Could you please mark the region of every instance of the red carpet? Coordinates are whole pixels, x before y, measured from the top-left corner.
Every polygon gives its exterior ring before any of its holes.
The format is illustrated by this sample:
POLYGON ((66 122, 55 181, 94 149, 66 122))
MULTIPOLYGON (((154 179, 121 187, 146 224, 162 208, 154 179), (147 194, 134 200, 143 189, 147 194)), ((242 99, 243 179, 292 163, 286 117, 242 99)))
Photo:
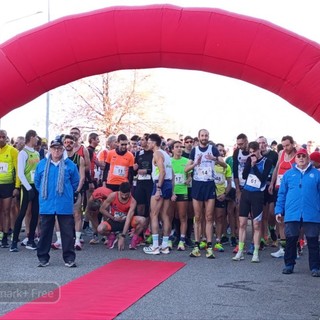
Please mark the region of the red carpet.
MULTIPOLYGON (((46 297, 42 297, 32 302, 42 302, 40 303, 29 303, 3 316, 2 319, 32 319, 36 320, 63 319, 75 319, 79 320, 98 319, 112 319, 122 312, 158 285, 176 272, 186 264, 179 262, 171 262, 140 260, 120 259, 109 263, 91 272, 60 287, 60 299, 57 303, 46 303, 46 301, 50 302, 50 298, 46 297)), ((59 291, 55 291, 56 295, 59 294, 59 291)))

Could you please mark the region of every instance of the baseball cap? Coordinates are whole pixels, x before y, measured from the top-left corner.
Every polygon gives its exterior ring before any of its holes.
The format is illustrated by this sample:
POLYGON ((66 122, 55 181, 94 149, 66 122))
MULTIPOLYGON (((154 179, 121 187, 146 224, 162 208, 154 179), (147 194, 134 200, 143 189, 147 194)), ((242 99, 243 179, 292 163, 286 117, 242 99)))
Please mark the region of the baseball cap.
POLYGON ((309 155, 308 154, 308 153, 306 149, 302 148, 297 151, 296 155, 301 154, 309 155))
POLYGON ((52 140, 50 144, 50 148, 56 146, 63 146, 63 144, 60 136, 57 137, 53 140, 52 140))
POLYGON ((320 152, 316 151, 310 154, 310 159, 315 162, 320 163, 320 152))

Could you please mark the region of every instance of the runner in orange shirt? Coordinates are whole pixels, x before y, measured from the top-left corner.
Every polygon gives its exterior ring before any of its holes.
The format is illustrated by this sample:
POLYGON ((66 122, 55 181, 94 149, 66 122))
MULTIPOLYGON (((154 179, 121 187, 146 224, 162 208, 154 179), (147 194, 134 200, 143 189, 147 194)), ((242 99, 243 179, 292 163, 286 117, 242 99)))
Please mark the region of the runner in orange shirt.
POLYGON ((119 191, 119 187, 122 182, 128 182, 132 185, 133 176, 133 172, 134 158, 133 154, 127 150, 128 144, 128 139, 126 135, 120 134, 118 137, 118 146, 115 150, 110 150, 107 155, 107 159, 103 177, 103 185, 112 190, 113 191, 119 191))

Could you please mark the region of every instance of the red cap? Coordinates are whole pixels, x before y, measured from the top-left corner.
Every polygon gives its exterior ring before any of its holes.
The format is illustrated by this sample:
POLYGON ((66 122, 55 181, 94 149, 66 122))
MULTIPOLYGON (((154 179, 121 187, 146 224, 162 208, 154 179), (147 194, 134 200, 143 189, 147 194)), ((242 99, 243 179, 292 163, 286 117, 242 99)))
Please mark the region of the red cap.
POLYGON ((320 152, 316 151, 310 154, 310 159, 315 162, 320 163, 320 152))
POLYGON ((306 149, 302 148, 301 148, 297 151, 296 155, 301 154, 309 155, 308 154, 308 153, 306 149))

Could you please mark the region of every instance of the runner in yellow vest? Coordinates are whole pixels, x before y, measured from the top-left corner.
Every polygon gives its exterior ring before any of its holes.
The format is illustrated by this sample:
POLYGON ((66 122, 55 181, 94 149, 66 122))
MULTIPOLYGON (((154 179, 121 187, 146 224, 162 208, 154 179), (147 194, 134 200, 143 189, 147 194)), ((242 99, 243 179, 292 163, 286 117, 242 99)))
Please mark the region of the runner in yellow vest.
POLYGON ((36 250, 37 246, 34 241, 35 231, 38 223, 39 211, 38 192, 34 184, 34 176, 36 168, 40 160, 40 154, 34 149, 37 145, 38 139, 37 133, 33 130, 29 130, 26 134, 25 141, 25 148, 18 153, 18 176, 21 182, 21 198, 20 211, 15 223, 12 243, 10 248, 10 252, 17 252, 18 250, 17 244, 22 222, 26 214, 29 204, 31 204, 31 218, 27 243, 26 248, 30 250, 36 250))
POLYGON ((17 164, 18 150, 12 146, 7 144, 7 132, 4 130, 0 130, 0 199, 0 203, 2 210, 0 210, 0 219, 3 223, 2 228, 3 236, 1 244, 1 248, 7 248, 9 247, 8 243, 9 217, 11 206, 12 198, 19 195, 19 183, 17 175, 17 164))

